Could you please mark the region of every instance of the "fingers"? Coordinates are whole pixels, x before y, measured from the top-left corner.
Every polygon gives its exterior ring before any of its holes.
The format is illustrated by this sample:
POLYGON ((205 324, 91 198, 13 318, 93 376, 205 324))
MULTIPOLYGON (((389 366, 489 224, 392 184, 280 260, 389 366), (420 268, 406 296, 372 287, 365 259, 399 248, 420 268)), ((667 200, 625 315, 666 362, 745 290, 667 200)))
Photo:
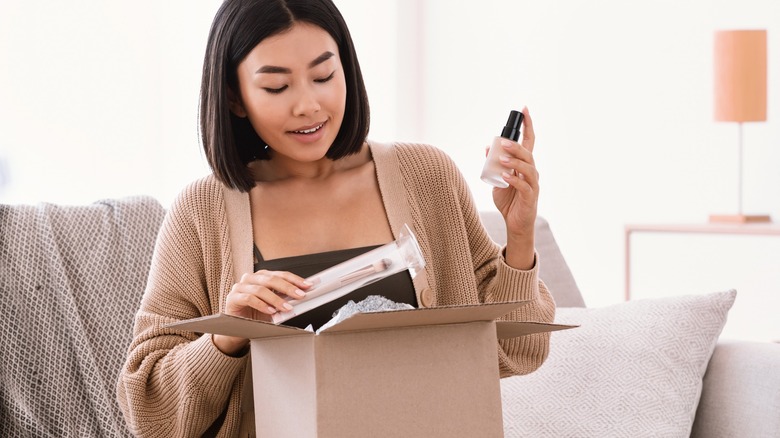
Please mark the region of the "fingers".
POLYGON ((312 286, 302 278, 289 272, 261 270, 251 274, 244 274, 239 282, 234 285, 227 297, 226 312, 243 316, 248 313, 246 309, 253 309, 266 314, 273 314, 277 312, 284 312, 292 310, 292 306, 285 297, 299 299, 305 296, 305 291, 312 286))
POLYGON ((502 178, 512 186, 518 189, 524 189, 521 184, 526 186, 531 189, 536 189, 538 186, 539 175, 535 167, 531 164, 514 159, 511 159, 507 162, 501 162, 510 167, 506 171, 502 172, 502 178))
POLYGON ((524 115, 523 126, 523 135, 522 144, 528 151, 533 152, 534 147, 535 143, 535 136, 532 119, 531 118, 530 113, 527 107, 524 107, 522 111, 524 115))
POLYGON ((249 287, 245 284, 237 283, 228 295, 226 306, 226 313, 244 316, 249 313, 248 310, 252 309, 262 313, 271 315, 281 311, 285 311, 292 310, 292 306, 281 297, 268 289, 261 289, 254 287, 249 287))
POLYGON ((261 270, 251 274, 246 274, 247 279, 254 283, 262 285, 274 291, 279 294, 288 296, 295 299, 301 298, 305 296, 304 290, 309 289, 312 285, 308 283, 301 277, 289 272, 283 271, 271 271, 261 270))
POLYGON ((501 145, 503 149, 502 157, 508 156, 511 159, 516 159, 530 164, 535 166, 534 158, 532 152, 523 145, 517 143, 507 139, 501 139, 501 145))
POLYGON ((534 190, 538 185, 538 173, 532 153, 523 146, 509 140, 502 140, 501 145, 503 149, 503 153, 499 156, 500 163, 506 168, 506 172, 504 172, 503 179, 512 186, 519 189, 522 188, 521 183, 529 186, 534 190))
POLYGON ((533 167, 519 172, 518 171, 512 172, 508 171, 502 172, 502 179, 508 183, 512 187, 525 194, 531 194, 538 189, 538 175, 533 167))

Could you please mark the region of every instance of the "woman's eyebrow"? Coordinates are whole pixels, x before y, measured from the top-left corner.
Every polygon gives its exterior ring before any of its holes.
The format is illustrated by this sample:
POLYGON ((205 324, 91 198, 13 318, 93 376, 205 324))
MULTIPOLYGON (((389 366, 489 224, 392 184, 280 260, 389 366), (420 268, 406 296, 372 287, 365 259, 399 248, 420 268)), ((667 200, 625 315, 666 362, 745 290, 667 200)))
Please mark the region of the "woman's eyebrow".
POLYGON ((313 68, 329 59, 334 56, 334 53, 330 52, 331 51, 326 51, 320 55, 311 62, 309 64, 309 69, 313 68))
MULTIPOLYGON (((285 67, 266 65, 259 68, 256 72, 256 74, 265 73, 277 73, 288 74, 292 73, 291 69, 285 67)), ((310 69, 324 62, 334 56, 336 55, 333 52, 327 51, 320 55, 308 64, 308 66, 310 69)))

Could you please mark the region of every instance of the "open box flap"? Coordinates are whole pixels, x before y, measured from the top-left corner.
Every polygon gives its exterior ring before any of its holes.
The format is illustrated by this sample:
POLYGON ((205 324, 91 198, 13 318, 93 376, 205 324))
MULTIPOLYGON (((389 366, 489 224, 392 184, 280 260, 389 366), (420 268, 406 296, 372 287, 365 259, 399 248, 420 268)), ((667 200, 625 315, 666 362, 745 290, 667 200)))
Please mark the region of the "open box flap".
POLYGON ((569 325, 549 323, 524 321, 496 321, 497 339, 507 339, 537 333, 559 331, 579 327, 578 325, 569 325))
POLYGON ((454 306, 371 312, 355 314, 333 326, 321 331, 322 334, 352 331, 370 330, 390 328, 439 325, 480 321, 492 321, 524 305, 528 301, 516 301, 516 302, 454 306))
MULTIPOLYGON (((356 314, 337 324, 322 331, 322 334, 390 328, 441 325, 481 321, 492 321, 524 305, 527 301, 502 303, 454 306, 360 313, 356 314)), ((215 314, 170 324, 165 327, 201 333, 218 334, 252 339, 287 336, 315 335, 310 332, 302 329, 224 314, 215 314)), ((529 334, 569 329, 577 326, 533 322, 497 321, 497 334, 499 339, 511 338, 529 334)))
POLYGON ((311 332, 301 329, 293 327, 273 324, 273 323, 255 320, 224 314, 215 314, 167 325, 166 327, 190 331, 198 333, 204 333, 217 334, 251 339, 260 338, 300 335, 314 335, 311 332))

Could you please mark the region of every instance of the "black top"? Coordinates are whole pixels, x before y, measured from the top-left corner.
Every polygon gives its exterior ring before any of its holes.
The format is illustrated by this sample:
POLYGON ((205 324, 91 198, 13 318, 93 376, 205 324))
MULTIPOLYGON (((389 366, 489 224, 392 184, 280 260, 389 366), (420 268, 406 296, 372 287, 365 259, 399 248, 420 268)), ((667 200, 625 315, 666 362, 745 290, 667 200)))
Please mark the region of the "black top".
MULTIPOLYGON (((288 320, 282 324, 305 329, 310 323, 315 331, 332 319, 334 315, 340 308, 351 300, 358 302, 371 295, 379 295, 398 303, 405 303, 417 307, 416 295, 411 277, 408 270, 404 270, 357 289, 341 297, 288 320)), ((341 250, 268 260, 264 260, 256 245, 253 244, 256 261, 253 270, 288 271, 305 278, 378 247, 379 245, 374 246, 341 250)))

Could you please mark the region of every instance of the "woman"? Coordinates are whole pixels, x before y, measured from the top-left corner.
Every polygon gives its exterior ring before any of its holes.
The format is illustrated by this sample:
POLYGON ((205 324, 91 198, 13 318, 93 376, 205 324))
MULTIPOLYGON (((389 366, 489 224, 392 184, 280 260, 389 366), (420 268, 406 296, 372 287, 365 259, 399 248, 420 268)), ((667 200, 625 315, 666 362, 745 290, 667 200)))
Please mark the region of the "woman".
MULTIPOLYGON (((199 335, 165 328, 165 324, 220 312, 252 318, 287 310, 285 297, 300 298, 312 287, 303 280, 312 273, 395 239, 403 224, 410 224, 420 243, 428 266, 412 280, 406 271, 354 292, 333 305, 374 293, 419 307, 527 300, 531 303, 505 317, 517 320, 553 321, 555 304, 539 278, 533 238, 539 182, 532 155, 534 134, 527 108, 523 144, 508 141, 504 147, 507 189, 494 189, 494 202, 506 219, 508 242, 503 250, 491 241, 481 224, 470 193, 456 166, 444 153, 430 146, 407 144, 384 145, 368 141, 369 107, 359 66, 348 28, 331 0, 226 0, 214 18, 205 58, 201 96, 201 126, 203 145, 213 174, 188 185, 174 202, 160 231, 147 286, 136 320, 133 341, 118 383, 118 400, 133 433, 148 436, 235 436, 240 430, 254 430, 252 416, 241 412, 241 398, 246 379, 248 339, 216 335, 199 335)), ((549 334, 540 334, 499 342, 501 376, 533 372, 548 354, 549 334)), ((305 314, 288 323, 306 325, 305 314)), ((259 383, 274 376, 252 376, 259 383)))

